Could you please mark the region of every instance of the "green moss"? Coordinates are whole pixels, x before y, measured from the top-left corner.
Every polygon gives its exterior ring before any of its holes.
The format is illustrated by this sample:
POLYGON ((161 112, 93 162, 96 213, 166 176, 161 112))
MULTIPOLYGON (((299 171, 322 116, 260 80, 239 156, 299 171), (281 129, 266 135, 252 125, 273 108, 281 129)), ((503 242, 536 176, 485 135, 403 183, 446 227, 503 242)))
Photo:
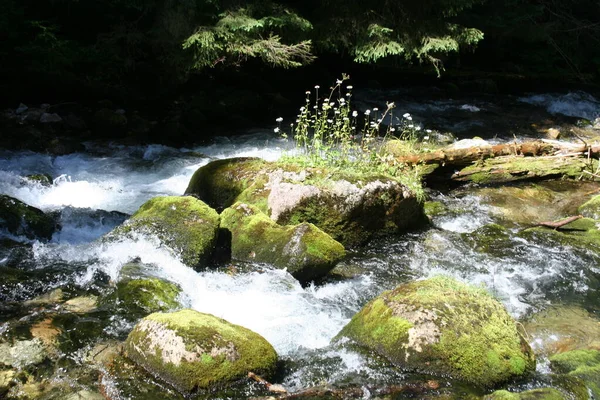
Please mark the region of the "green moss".
POLYGON ((432 218, 444 213, 446 210, 446 208, 441 202, 437 201, 426 201, 424 204, 424 212, 427 217, 432 218))
POLYGON ((538 389, 534 389, 519 393, 513 393, 503 390, 496 391, 491 394, 484 397, 484 400, 565 400, 569 398, 560 391, 556 389, 552 388, 542 388, 538 389))
POLYGON ((5 195, 0 195, 0 229, 5 229, 15 235, 24 235, 30 239, 39 239, 50 240, 56 228, 56 223, 52 218, 40 210, 16 199, 5 195))
POLYGON ((554 242, 560 245, 577 247, 595 251, 600 254, 600 231, 597 225, 597 221, 587 218, 581 218, 557 230, 541 227, 536 227, 525 230, 518 235, 531 240, 540 240, 554 242))
POLYGON ((53 180, 51 175, 47 174, 32 174, 25 177, 28 181, 38 183, 43 186, 49 187, 53 184, 53 180))
POLYGON ((322 276, 329 272, 339 260, 345 256, 344 247, 318 228, 312 224, 304 223, 296 225, 282 226, 277 224, 255 207, 244 203, 237 203, 221 213, 221 227, 230 231, 232 236, 231 247, 232 258, 240 260, 269 263, 279 268, 286 268, 295 277, 301 281, 306 282, 322 276))
POLYGON ((600 220, 600 194, 599 196, 595 196, 582 205, 578 208, 578 212, 585 217, 591 218, 596 220, 600 220))
POLYGON ((125 310, 127 315, 132 319, 147 315, 153 312, 162 311, 167 311, 179 307, 179 303, 177 299, 182 289, 176 284, 156 278, 143 278, 120 281, 117 285, 117 289, 116 293, 121 307, 125 310))
MULTIPOLYGON (((274 371, 277 355, 272 346, 261 336, 245 328, 208 314, 204 314, 191 310, 184 310, 174 313, 159 313, 148 315, 130 334, 126 342, 126 349, 129 357, 153 374, 161 378, 185 394, 200 389, 210 389, 229 384, 245 377, 249 371, 268 377, 274 371), (185 347, 185 352, 180 346, 168 347, 174 343, 164 342, 163 337, 181 338, 185 347), (144 320, 155 323, 151 329, 158 330, 155 337, 144 328, 144 320), (181 359, 173 359, 173 354, 182 354, 181 359)), ((179 338, 171 341, 178 342, 179 338)))
POLYGON ((469 233, 463 233, 461 236, 467 244, 477 251, 499 257, 504 257, 507 249, 513 247, 513 244, 507 229, 500 225, 496 224, 488 224, 469 233))
POLYGON ((126 223, 115 230, 112 235, 126 234, 131 231, 139 231, 156 235, 160 240, 179 254, 184 264, 194 267, 208 260, 212 253, 216 242, 219 223, 219 216, 217 212, 198 199, 188 196, 168 196, 154 198, 144 203, 126 223))
POLYGON ((600 351, 596 350, 575 350, 558 354, 550 357, 551 367, 554 371, 582 379, 596 398, 600 398, 600 351))
POLYGON ((533 371, 535 367, 534 356, 529 346, 517 331, 516 325, 503 306, 483 289, 465 285, 449 278, 437 277, 431 279, 406 284, 384 293, 364 307, 340 333, 338 337, 346 336, 390 359, 394 363, 403 367, 430 373, 448 375, 480 386, 487 387, 533 371))
POLYGON ((193 195, 205 202, 212 207, 220 211, 230 206, 237 200, 237 196, 254 183, 257 178, 269 171, 272 167, 270 163, 257 158, 233 158, 214 161, 198 169, 193 175, 185 192, 186 195, 193 195))
POLYGON ((484 160, 470 166, 463 168, 460 172, 455 175, 455 179, 469 181, 482 184, 487 184, 516 181, 537 178, 563 177, 574 178, 578 178, 582 175, 584 170, 588 170, 591 166, 585 159, 573 158, 564 158, 560 159, 545 157, 498 157, 484 160))

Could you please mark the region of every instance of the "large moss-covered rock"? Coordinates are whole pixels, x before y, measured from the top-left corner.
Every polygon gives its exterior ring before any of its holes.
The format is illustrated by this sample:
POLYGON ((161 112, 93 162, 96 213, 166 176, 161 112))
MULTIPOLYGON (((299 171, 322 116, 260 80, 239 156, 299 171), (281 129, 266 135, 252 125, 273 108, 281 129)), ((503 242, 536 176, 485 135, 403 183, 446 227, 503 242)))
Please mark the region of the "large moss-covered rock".
POLYGON ((307 282, 323 276, 328 273, 345 254, 344 247, 324 232, 312 224, 306 223, 284 226, 279 225, 255 207, 244 203, 237 203, 221 213, 221 227, 231 232, 231 250, 232 258, 239 260, 269 263, 279 268, 286 268, 294 277, 303 282, 307 282))
POLYGON ((593 394, 594 398, 600 398, 600 351, 596 350, 575 350, 554 355, 550 359, 552 370, 558 373, 562 373, 582 379, 593 394))
POLYGON ((212 254, 216 243, 219 224, 219 216, 216 211, 201 201, 191 196, 167 196, 165 197, 156 197, 146 202, 123 224, 108 234, 108 239, 116 239, 120 237, 129 235, 133 232, 139 232, 156 236, 165 244, 179 255, 183 263, 189 266, 194 267, 207 260, 212 254))
POLYGON ((367 304, 337 336, 337 340, 347 337, 359 344, 380 354, 395 364, 407 369, 451 377, 484 387, 491 387, 512 378, 523 376, 535 369, 535 358, 530 347, 517 330, 515 322, 508 314, 503 306, 483 289, 472 287, 444 277, 437 277, 401 285, 394 290, 385 292, 367 304))
POLYGON ((226 385, 247 376, 248 371, 267 376, 274 371, 277 358, 275 350, 263 337, 248 329, 228 322, 211 315, 187 309, 172 313, 155 313, 148 316, 138 323, 129 335, 125 344, 126 353, 134 362, 156 376, 167 382, 184 393, 226 385))
POLYGON ((232 159, 215 161, 199 169, 192 178, 186 192, 198 197, 218 209, 223 209, 238 201, 256 206, 274 221, 282 225, 293 225, 305 222, 312 223, 346 246, 366 243, 375 233, 400 232, 427 222, 423 212, 423 206, 414 192, 394 178, 378 174, 354 174, 347 171, 334 171, 323 168, 307 168, 287 163, 270 163, 255 159, 232 159))
POLYGON ((28 205, 17 199, 4 195, 0 195, 0 229, 5 229, 9 232, 15 235, 23 235, 30 239, 35 239, 50 240, 56 228, 56 224, 53 218, 36 208, 28 205))

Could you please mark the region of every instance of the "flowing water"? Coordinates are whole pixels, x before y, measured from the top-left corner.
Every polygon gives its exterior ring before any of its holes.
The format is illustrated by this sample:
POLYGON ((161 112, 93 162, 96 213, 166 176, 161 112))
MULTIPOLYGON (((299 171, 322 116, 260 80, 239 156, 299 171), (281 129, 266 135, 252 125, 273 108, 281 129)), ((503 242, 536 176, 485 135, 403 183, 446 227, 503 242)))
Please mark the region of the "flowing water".
MULTIPOLYGON (((134 260, 145 268, 144 273, 176 283, 181 287, 180 305, 215 315, 258 332, 272 344, 283 361, 276 381, 292 392, 323 384, 336 388, 356 387, 364 398, 375 397, 382 388, 431 380, 393 368, 378 358, 340 346, 330 345, 330 341, 365 303, 383 291, 408 281, 443 274, 486 288, 503 303, 514 317, 525 322, 529 316, 553 307, 568 305, 573 311, 564 311, 564 320, 578 315, 593 327, 600 313, 600 253, 581 246, 563 245, 547 237, 521 234, 529 222, 510 217, 511 208, 517 208, 516 215, 534 215, 544 209, 555 209, 548 217, 561 218, 564 211, 579 205, 599 186, 592 183, 557 182, 513 185, 509 194, 523 203, 499 200, 499 189, 464 187, 443 193, 431 191, 430 195, 442 208, 423 231, 377 240, 364 248, 353 250, 326 280, 304 287, 285 271, 254 265, 209 266, 198 272, 184 266, 176 256, 150 238, 109 243, 96 240, 122 222, 145 201, 159 195, 182 195, 194 170, 212 160, 237 156, 253 156, 275 161, 287 147, 287 143, 265 132, 228 139, 217 139, 213 145, 188 149, 176 149, 158 145, 130 146, 87 144, 87 152, 62 156, 6 151, 0 153, 0 192, 56 215, 62 227, 47 244, 3 234, 0 246, 0 339, 31 339, 31 329, 49 316, 60 329, 58 352, 39 368, 27 371, 30 380, 59 388, 42 391, 39 398, 58 398, 83 390, 98 392, 98 378, 111 398, 181 398, 174 391, 142 373, 111 374, 89 362, 89 352, 99 344, 123 340, 136 322, 121 313, 96 308, 86 313, 71 313, 55 304, 46 305, 32 300, 61 288, 64 299, 93 295, 103 298, 120 279, 122 266, 134 260), (51 187, 28 181, 23 176, 45 172, 55 178, 51 187), (536 196, 518 197, 532 188, 543 189, 550 201, 535 205, 536 196)), ((431 397, 448 392, 460 398, 477 392, 436 376, 439 385, 419 393, 405 392, 407 397, 431 397)), ((529 388, 547 385, 551 377, 542 351, 536 376, 526 382, 511 383, 513 388, 529 388)), ((567 334, 551 328, 529 338, 536 349, 544 349, 567 334)), ((264 394, 258 385, 247 383, 220 397, 245 398, 264 394)), ((458 102, 451 105, 462 113, 492 107, 481 102, 468 109, 458 102)), ((528 101, 546 105, 550 101, 541 97, 528 101)), ((446 103, 437 103, 437 107, 451 107, 446 103)))

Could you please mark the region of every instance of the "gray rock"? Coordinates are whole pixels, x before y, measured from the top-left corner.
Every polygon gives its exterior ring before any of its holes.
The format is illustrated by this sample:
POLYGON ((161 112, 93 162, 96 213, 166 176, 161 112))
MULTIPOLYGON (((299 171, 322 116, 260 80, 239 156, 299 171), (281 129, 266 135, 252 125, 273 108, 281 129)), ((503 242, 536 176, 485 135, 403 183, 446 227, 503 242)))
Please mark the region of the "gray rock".
POLYGON ((40 118, 40 123, 46 124, 49 123, 58 123, 63 121, 61 117, 58 114, 54 113, 43 113, 40 118))
POLYGON ((22 103, 21 102, 15 111, 16 114, 21 114, 28 110, 28 107, 24 104, 22 103))

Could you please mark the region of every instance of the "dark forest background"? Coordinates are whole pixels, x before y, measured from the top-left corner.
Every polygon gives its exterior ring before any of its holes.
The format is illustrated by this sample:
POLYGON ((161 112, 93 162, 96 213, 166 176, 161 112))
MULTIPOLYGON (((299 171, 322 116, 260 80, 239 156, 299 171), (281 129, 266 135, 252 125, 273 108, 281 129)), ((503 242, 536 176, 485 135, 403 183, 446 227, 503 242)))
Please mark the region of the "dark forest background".
POLYGON ((174 103, 183 108, 190 128, 226 118, 232 124, 271 118, 287 107, 297 107, 295 92, 301 100, 305 90, 317 83, 330 83, 343 72, 350 73, 356 84, 382 86, 434 82, 445 86, 452 93, 461 87, 491 92, 498 90, 527 90, 537 85, 586 85, 594 87, 600 81, 600 2, 592 0, 423 0, 419 1, 397 0, 366 1, 358 0, 297 1, 141 0, 3 0, 0 4, 0 87, 3 107, 16 107, 20 102, 57 103, 72 101, 91 104, 105 99, 121 107, 135 108, 145 115, 168 114, 174 103))

